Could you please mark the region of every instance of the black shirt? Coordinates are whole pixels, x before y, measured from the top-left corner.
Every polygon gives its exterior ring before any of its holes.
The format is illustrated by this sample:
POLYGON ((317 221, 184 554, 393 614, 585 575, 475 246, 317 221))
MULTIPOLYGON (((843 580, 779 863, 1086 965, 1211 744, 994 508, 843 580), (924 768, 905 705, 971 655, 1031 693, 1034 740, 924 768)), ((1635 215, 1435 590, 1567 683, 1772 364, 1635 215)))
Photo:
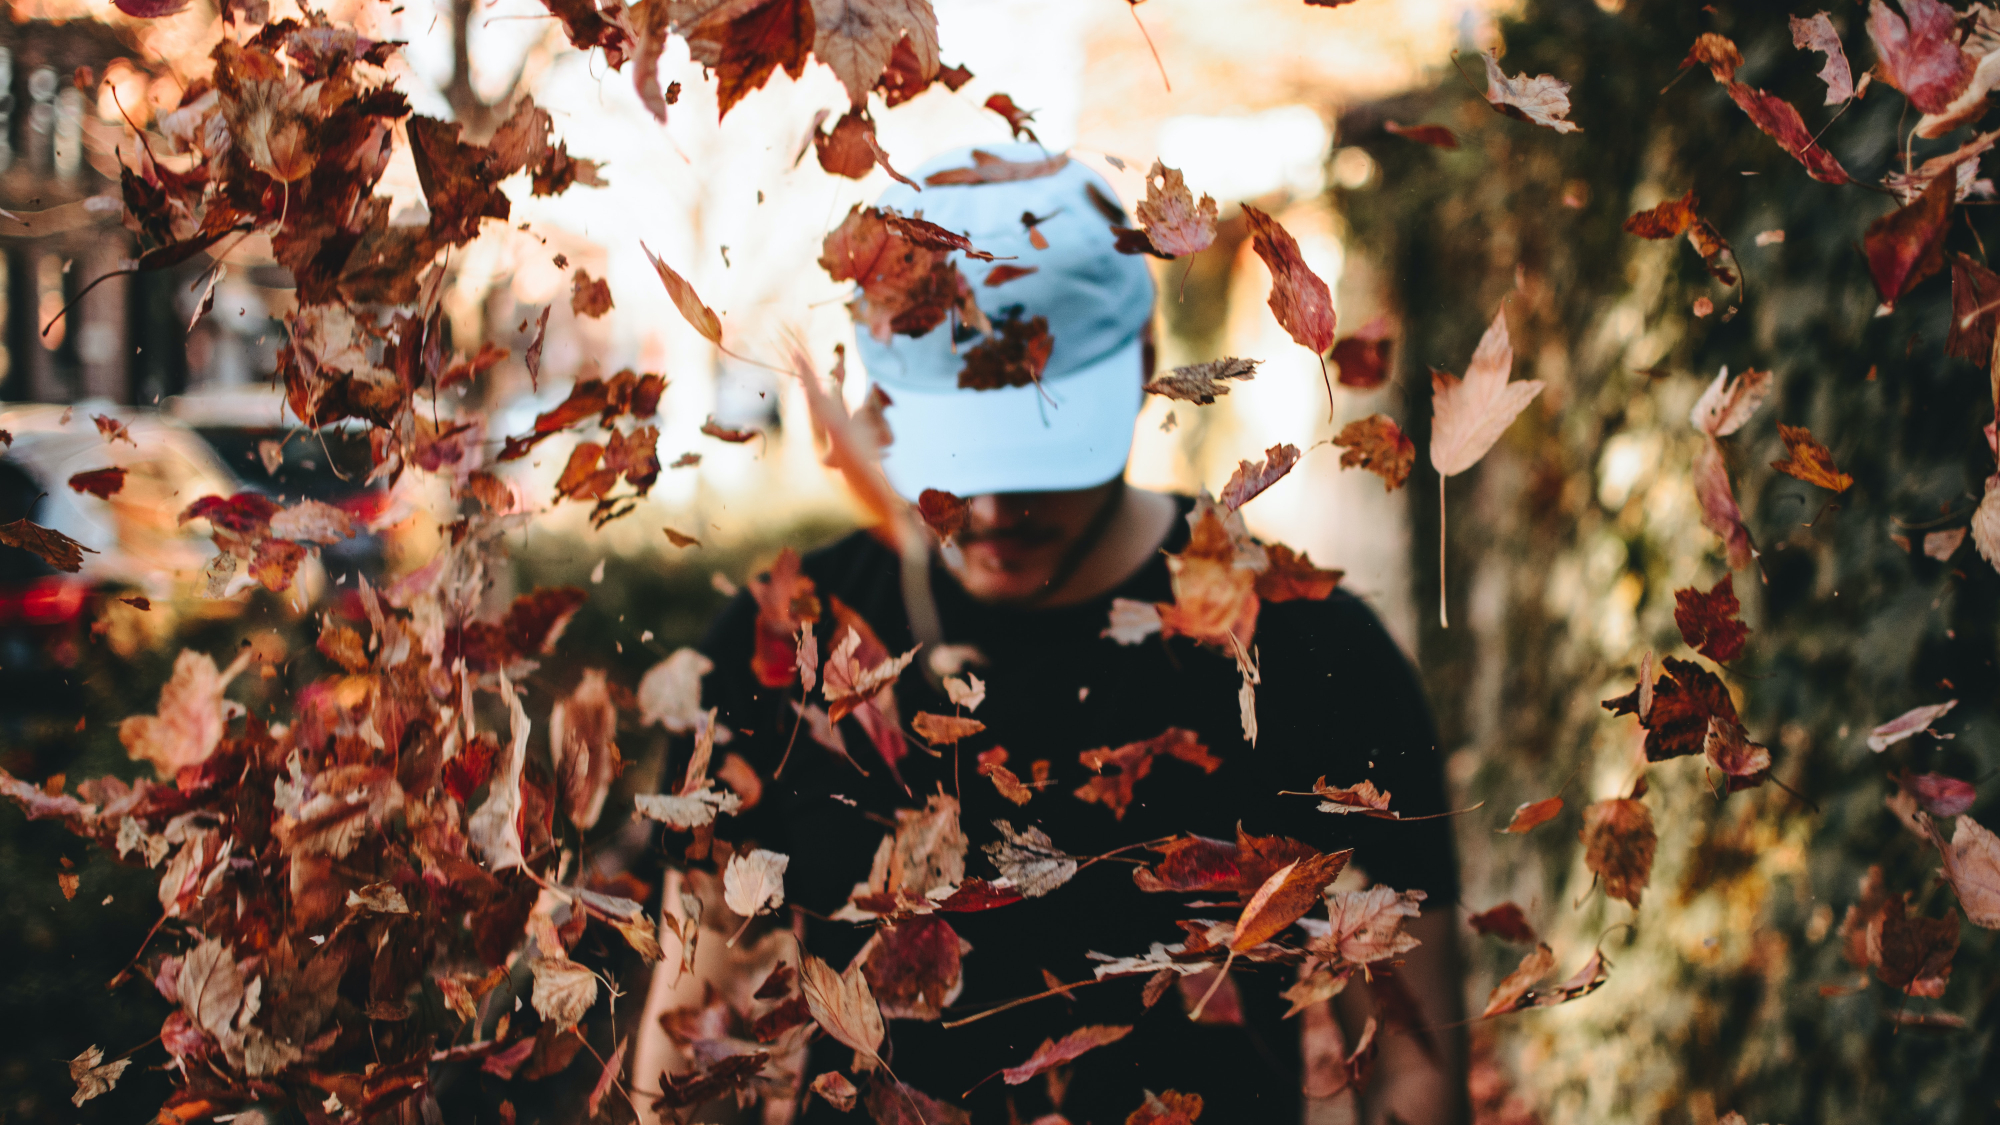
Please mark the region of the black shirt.
MULTIPOLYGON (((979 846, 999 838, 994 819, 1041 828, 1059 849, 1081 857, 1180 832, 1233 841, 1239 823, 1252 834, 1290 836, 1327 851, 1348 846, 1374 882, 1429 892, 1425 910, 1451 909, 1458 883, 1448 820, 1404 824, 1317 812, 1315 799, 1278 793, 1371 779, 1404 817, 1445 812, 1440 756, 1421 685, 1368 606, 1349 594, 1263 605, 1257 624, 1259 737, 1254 749, 1242 737, 1235 660, 1182 638, 1125 646, 1103 636, 1113 598, 1171 602, 1168 570, 1158 554, 1117 589, 1083 604, 1034 611, 974 601, 940 565, 931 574, 946 643, 976 646, 988 697, 973 715, 988 729, 935 759, 916 741, 892 772, 852 717, 840 724, 853 764, 800 734, 782 778, 771 778, 793 732, 797 689, 763 689, 750 671, 757 604, 741 594, 716 621, 702 648, 716 662, 704 691, 736 737, 728 744, 765 779, 760 803, 717 824, 719 836, 789 854, 786 897, 822 915, 836 911, 868 871, 896 809, 920 807, 939 788, 961 800, 967 875, 998 878, 979 846), (1172 727, 1190 729, 1223 764, 1212 773, 1163 754, 1138 782, 1124 817, 1073 794, 1097 775, 1079 763, 1080 752, 1147 740, 1172 727), (1006 800, 978 770, 977 754, 1001 745, 1009 768, 1027 782, 1038 759, 1049 762, 1049 782, 1023 807, 1006 800)), ((1194 1025, 1173 992, 1143 1011, 1140 975, 1080 989, 947 1031, 937 1022, 892 1019, 883 1053, 902 1081, 970 1111, 976 1122, 1028 1121, 1058 1109, 1075 1125, 1114 1125, 1142 1103, 1144 1089, 1201 1093, 1209 1121, 1298 1121, 1302 1077, 1297 1019, 1280 1021, 1293 969, 1240 964, 1233 973, 1245 1018, 1241 1026, 1194 1025), (1001 1068, 1024 1062, 1042 1042, 1088 1024, 1134 1024, 1133 1033, 1074 1062, 1061 1107, 1051 1106, 1043 1079, 1013 1088, 994 1078, 961 1103, 959 1095, 1001 1068)), ((1140 892, 1125 861, 1094 864, 1051 893, 985 912, 940 914, 972 948, 963 958, 964 989, 945 1019, 1047 989, 1044 969, 1067 983, 1092 977, 1088 950, 1121 957, 1186 938, 1176 919, 1236 920, 1237 907, 1189 907, 1190 896, 1140 892)), ((859 613, 895 654, 911 648, 895 553, 860 531, 804 557, 822 602, 834 596, 859 613)), ((867 926, 815 920, 807 924, 807 950, 843 969, 870 935, 867 926)), ((912 665, 894 689, 905 729, 918 712, 957 713, 912 665)), ((849 1063, 853 1053, 821 1036, 804 1079, 849 1063)), ((845 1120, 812 1097, 804 1120, 845 1120)), ((816 630, 825 651, 837 627, 826 612, 816 630)), ((1189 533, 1180 519, 1163 549, 1180 550, 1189 533)))

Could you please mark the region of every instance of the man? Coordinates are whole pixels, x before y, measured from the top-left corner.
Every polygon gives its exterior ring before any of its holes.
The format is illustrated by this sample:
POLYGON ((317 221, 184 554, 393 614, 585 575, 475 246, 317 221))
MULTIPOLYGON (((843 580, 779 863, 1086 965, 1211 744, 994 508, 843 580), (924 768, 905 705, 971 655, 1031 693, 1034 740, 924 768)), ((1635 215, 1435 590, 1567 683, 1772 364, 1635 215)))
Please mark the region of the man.
MULTIPOLYGON (((1378 971, 1407 1002, 1388 1005, 1384 985, 1355 984, 1339 998, 1351 1047, 1371 994, 1388 1023, 1361 1119, 1433 1125, 1464 1120, 1459 983, 1454 946, 1456 875, 1447 819, 1405 823, 1325 814, 1297 791, 1373 780, 1405 818, 1446 811, 1436 743, 1418 680, 1368 608, 1347 593, 1266 603, 1254 618, 1256 745, 1245 740, 1239 656, 1181 638, 1108 636, 1113 602, 1173 603, 1168 557, 1188 547, 1193 500, 1126 487, 1122 478, 1150 364, 1153 285, 1142 259, 1114 251, 1112 193, 1081 163, 1056 164, 1035 146, 989 146, 987 152, 1039 172, 998 182, 890 189, 880 207, 961 233, 996 260, 956 259, 993 333, 968 330, 964 308, 921 333, 859 331, 858 358, 886 397, 883 472, 913 502, 929 488, 969 498, 964 525, 931 563, 929 604, 911 614, 897 554, 864 531, 804 557, 802 582, 777 573, 730 605, 709 634, 707 700, 760 780, 756 802, 713 830, 737 852, 755 846, 786 854, 785 899, 802 909, 805 951, 843 970, 877 931, 867 924, 831 919, 864 883, 900 810, 952 810, 971 845, 961 877, 998 878, 980 847, 1031 825, 1067 854, 1088 858, 1171 837, 1287 836, 1323 851, 1355 847, 1353 864, 1376 883, 1429 894, 1407 931, 1424 943, 1378 971), (837 727, 838 753, 799 733, 802 695, 786 650, 793 617, 815 618, 812 654, 823 662, 861 641, 856 667, 919 647, 914 664, 837 727), (1046 363, 1016 384, 968 373, 1016 332, 1030 357, 1046 321, 1046 363), (903 732, 921 714, 977 718, 983 731, 930 747, 903 732), (1193 734, 1128 773, 1086 752, 1145 743, 1175 729, 1193 734), (938 684, 960 659, 957 705, 938 684)), ((1093 977, 1101 961, 1191 939, 1182 919, 1236 920, 1235 895, 1147 893, 1134 883, 1134 863, 1159 857, 1128 849, 1046 893, 985 911, 934 913, 901 923, 962 940, 957 976, 917 1003, 894 1003, 887 1038, 880 1052, 899 1080, 984 1122, 1123 1122, 1153 1091, 1200 1094, 1205 1122, 1300 1121, 1305 1084, 1299 1017, 1282 1019, 1295 968, 1238 962, 1196 1021, 1188 1014, 1215 978, 1212 972, 1158 992, 1143 973, 1085 985, 948 1029, 946 1022, 1093 977), (990 1077, 1079 1026, 1132 1026, 1131 1033, 1019 1086, 990 1077)), ((840 1068, 866 1088, 851 1049, 821 1035, 804 1077, 840 1068)), ((975 166, 970 150, 932 160, 916 177, 975 166)), ((813 1096, 805 1121, 850 1121, 813 1096)), ((900 987, 870 966, 878 996, 900 987)))

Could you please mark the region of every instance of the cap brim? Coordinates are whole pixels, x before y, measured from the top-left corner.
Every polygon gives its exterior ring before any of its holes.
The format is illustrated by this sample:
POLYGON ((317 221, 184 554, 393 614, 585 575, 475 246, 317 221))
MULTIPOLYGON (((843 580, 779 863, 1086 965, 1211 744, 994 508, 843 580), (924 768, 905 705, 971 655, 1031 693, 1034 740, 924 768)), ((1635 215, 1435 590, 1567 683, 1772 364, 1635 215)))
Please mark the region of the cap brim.
POLYGON ((939 489, 963 496, 1016 492, 1063 491, 1097 486, 1124 473, 1143 396, 1142 343, 1137 339, 1059 380, 987 391, 954 390, 938 392, 884 387, 892 402, 883 412, 894 440, 884 451, 882 466, 892 486, 912 501, 925 489, 939 489))

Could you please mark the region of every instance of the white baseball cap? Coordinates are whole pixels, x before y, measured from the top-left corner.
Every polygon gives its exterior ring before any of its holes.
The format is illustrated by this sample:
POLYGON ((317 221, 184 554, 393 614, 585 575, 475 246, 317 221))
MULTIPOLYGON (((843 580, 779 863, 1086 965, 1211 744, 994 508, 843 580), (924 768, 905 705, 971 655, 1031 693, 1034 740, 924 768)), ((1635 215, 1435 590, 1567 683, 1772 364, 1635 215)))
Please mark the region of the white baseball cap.
MULTIPOLYGON (((953 333, 956 317, 918 337, 896 335, 886 344, 861 331, 856 350, 870 382, 882 387, 891 401, 883 414, 893 436, 881 462, 891 484, 908 499, 931 487, 966 496, 992 493, 1075 490, 1103 484, 1124 472, 1143 395, 1142 331, 1152 317, 1155 288, 1144 258, 1118 253, 1104 206, 1117 207, 1109 186, 1091 169, 1072 159, 1051 175, 998 183, 888 188, 877 205, 964 234, 978 249, 998 256, 990 262, 952 255, 972 286, 978 305, 997 326, 1011 313, 1026 319, 1046 317, 1052 347, 1037 384, 974 391, 958 386, 966 354, 985 337, 953 333), (1032 270, 992 286, 984 284, 993 269, 1032 270), (1024 217, 1031 215, 1047 249, 1036 249, 1024 217)), ((978 145, 980 152, 1016 163, 1045 161, 1052 155, 1036 144, 978 145)), ((912 175, 920 183, 936 172, 974 166, 973 147, 964 147, 929 160, 912 175)))

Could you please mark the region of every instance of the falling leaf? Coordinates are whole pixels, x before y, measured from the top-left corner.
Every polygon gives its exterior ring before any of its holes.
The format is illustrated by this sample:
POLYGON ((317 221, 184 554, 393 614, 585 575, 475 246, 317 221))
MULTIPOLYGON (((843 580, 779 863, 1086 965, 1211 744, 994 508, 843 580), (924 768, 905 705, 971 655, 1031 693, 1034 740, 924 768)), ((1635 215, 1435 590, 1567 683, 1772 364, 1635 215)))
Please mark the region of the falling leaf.
POLYGON ((1690 414, 1692 424, 1701 432, 1711 438, 1728 436, 1739 430, 1762 404, 1773 388, 1774 378, 1769 371, 1747 370, 1732 380, 1725 366, 1699 399, 1690 414))
POLYGON ((1002 840, 984 845, 982 849, 991 859, 1003 877, 1012 881, 1024 897, 1039 897, 1062 885, 1075 875, 1079 865, 1075 858, 1055 848, 1051 839, 1040 829, 1032 825, 1018 832, 1007 820, 994 820, 994 826, 1002 835, 1002 840))
POLYGON ((131 1063, 130 1058, 122 1058, 107 1064, 103 1062, 103 1051, 95 1043, 68 1063, 71 1080, 77 1083, 78 1088, 72 1097, 72 1105, 79 1106, 91 1099, 112 1090, 131 1063))
POLYGON ((1628 798, 1612 798, 1593 803, 1584 809, 1584 823, 1578 837, 1584 846, 1586 866, 1602 880, 1607 897, 1625 900, 1636 910, 1649 879, 1656 849, 1656 837, 1650 812, 1640 800, 1628 798))
POLYGON ((122 490, 127 470, 119 466, 74 474, 68 480, 68 486, 75 492, 92 494, 101 499, 108 499, 122 490))
POLYGON ((652 264, 679 312, 696 331, 720 348, 722 341, 722 329, 719 319, 712 309, 703 304, 690 283, 642 244, 641 248, 652 264))
POLYGON ((821 1097, 841 1113, 851 1112, 855 1105, 858 1094, 856 1087, 843 1075, 837 1071, 827 1071, 815 1077, 809 1085, 810 1090, 821 1097))
POLYGON ((975 711, 986 698, 986 688, 984 683, 977 675, 969 674, 964 679, 954 676, 946 676, 943 681, 950 702, 957 706, 963 706, 968 712, 975 711))
POLYGON ((1977 799, 1977 792, 1972 783, 1937 773, 1913 775, 1905 771, 1897 776, 1898 785, 1913 798, 1924 811, 1934 816, 1958 816, 1970 809, 1977 799))
POLYGON ((1728 689, 1716 675, 1695 662, 1668 657, 1662 661, 1662 673, 1652 686, 1650 707, 1641 708, 1643 685, 1626 695, 1603 701, 1601 706, 1615 714, 1638 714, 1642 727, 1648 731, 1644 750, 1649 761, 1659 761, 1703 752, 1711 719, 1733 726, 1740 723, 1728 689))
POLYGON ((599 318, 615 306, 606 279, 592 279, 587 270, 579 269, 573 277, 572 310, 577 317, 599 318))
POLYGON ((899 41, 906 37, 924 81, 935 75, 940 65, 936 18, 927 0, 811 0, 814 28, 813 55, 832 69, 856 106, 864 105, 871 90, 888 67, 899 41))
POLYGON ((1289 444, 1271 446, 1266 452, 1266 460, 1261 462, 1241 461, 1221 492, 1218 502, 1227 512, 1237 510, 1288 474, 1297 463, 1301 455, 1297 447, 1289 444))
POLYGON ((1031 266, 1017 266, 1009 264, 994 265, 988 272, 981 284, 986 287, 996 287, 1039 271, 1039 267, 1031 266))
POLYGON ((131 760, 150 762, 161 779, 172 779, 182 768, 207 760, 223 737, 230 706, 223 698, 223 691, 236 674, 249 664, 249 652, 242 653, 227 669, 219 671, 209 655, 185 648, 177 657, 167 683, 161 688, 156 715, 127 716, 120 724, 119 737, 131 760))
POLYGON ((1120 821, 1135 799, 1134 786, 1150 774, 1155 757, 1163 754, 1198 767, 1211 774, 1223 764, 1222 760, 1211 755, 1196 733, 1182 728, 1170 728, 1154 738, 1117 747, 1084 751, 1079 754, 1079 763, 1097 775, 1075 791, 1075 796, 1086 802, 1104 804, 1120 821))
POLYGON ((614 738, 619 719, 605 671, 587 668, 574 691, 554 704, 549 719, 549 742, 551 758, 566 815, 576 827, 585 831, 597 824, 610 785, 622 765, 614 738))
POLYGON ((66 901, 73 901, 80 884, 80 876, 72 872, 58 872, 58 878, 59 888, 63 894, 66 901))
POLYGON ((1034 791, 1023 784, 1017 775, 1004 764, 1009 754, 1004 748, 994 747, 981 753, 978 757, 977 773, 992 780, 997 792, 1017 806, 1027 804, 1034 797, 1034 791))
MULTIPOLYGON (((1685 235, 1712 275, 1724 285, 1736 285, 1738 280, 1733 250, 1712 224, 1700 217, 1696 210, 1699 201, 1691 190, 1679 199, 1666 201, 1648 210, 1635 213, 1626 220, 1623 228, 1628 232, 1651 240, 1667 239, 1685 235)), ((1697 309, 1706 298, 1698 298, 1697 309)), ((1698 317, 1708 313, 1698 311, 1698 317)))
POLYGON ((928 175, 924 181, 925 186, 963 186, 1031 180, 1053 175, 1067 166, 1070 159, 1066 153, 1059 153, 1038 161, 1013 162, 976 148, 971 154, 972 166, 965 168, 947 169, 928 175))
POLYGON ((642 727, 658 723, 670 731, 683 734, 695 731, 702 720, 701 695, 702 679, 715 668, 710 658, 692 648, 682 647, 650 669, 641 679, 636 692, 642 727))
POLYGON ((692 546, 698 547, 702 544, 698 538, 682 533, 670 527, 662 527, 663 531, 673 546, 679 548, 684 548, 692 546))
POLYGON ((1890 746, 1914 735, 1928 730, 1931 724, 1954 708, 1958 701, 1953 699, 1940 704, 1921 706, 1908 711, 1898 717, 1873 728, 1867 742, 1870 749, 1877 753, 1883 752, 1890 746))
POLYGON ((1509 834, 1525 834, 1559 814, 1564 806, 1563 798, 1557 796, 1533 802, 1525 802, 1517 807, 1508 825, 1500 831, 1509 834))
POLYGON ((572 1028, 583 1018, 597 998, 598 979, 590 969, 560 956, 545 956, 530 961, 533 978, 532 1004, 539 1016, 560 1028, 572 1028))
POLYGON ((1170 1089, 1156 1095, 1146 1090, 1144 1103, 1125 1118, 1124 1125, 1192 1125, 1200 1118, 1204 1104, 1202 1097, 1195 1093, 1183 1094, 1170 1089))
POLYGON ((1822 11, 1807 19, 1794 16, 1790 18, 1789 24, 1794 46, 1803 50, 1824 53, 1827 61, 1817 76, 1828 86, 1824 105, 1836 105, 1851 99, 1855 92, 1849 63, 1840 40, 1826 12, 1822 11))
POLYGON ((1883 78, 1906 95, 1912 105, 1926 114, 1944 111, 1971 79, 1972 63, 1958 44, 1957 12, 1938 0, 1902 0, 1900 14, 1879 0, 1872 0, 1865 27, 1876 48, 1883 78))
POLYGON ((1864 235, 1863 244, 1872 278, 1885 308, 1892 308, 1920 282, 1945 267, 1943 243, 1950 228, 1956 181, 1954 176, 1939 175, 1932 178, 1920 197, 1871 222, 1864 235))
POLYGON ((1720 717, 1711 717, 1703 746, 1704 755, 1709 763, 1729 778, 1728 787, 1731 791, 1761 784, 1770 767, 1771 757, 1766 746, 1749 741, 1742 725, 1720 717))
POLYGON ((1403 125, 1393 120, 1384 121, 1383 129, 1394 135, 1435 147, 1455 150, 1460 145, 1456 136, 1448 127, 1434 124, 1403 125))
POLYGON ((964 365, 958 375, 957 384, 960 389, 991 390, 1037 384, 1053 350, 1054 340, 1048 330, 1047 318, 1039 315, 1024 320, 1020 307, 1014 306, 986 338, 966 351, 964 365))
POLYGON ((1733 575, 1726 575, 1706 594, 1692 587, 1675 591, 1674 619, 1685 642, 1707 657, 1720 663, 1728 663, 1740 657, 1749 630, 1737 617, 1740 605, 1733 592, 1733 575))
POLYGON ((1503 306, 1495 316, 1476 349, 1463 380, 1441 371, 1433 370, 1433 418, 1430 458, 1440 477, 1440 622, 1449 626, 1445 611, 1443 561, 1444 554, 1443 495, 1445 478, 1466 471, 1481 459, 1514 420, 1545 386, 1539 379, 1509 383, 1513 357, 1503 306))
POLYGON ((986 730, 985 724, 977 720, 958 716, 950 716, 921 712, 912 719, 912 725, 919 736, 934 744, 954 744, 986 730))
POLYGON ((1109 625, 1099 634, 1122 645, 1136 645, 1162 630, 1162 623, 1158 606, 1154 603, 1114 597, 1109 613, 1109 625))
POLYGON ((1743 64, 1741 53, 1733 41, 1722 35, 1710 32, 1699 35, 1686 57, 1680 64, 1680 70, 1696 65, 1703 65, 1707 67, 1717 82, 1726 83, 1732 81, 1736 72, 1743 64))
POLYGON ((335 506, 314 500, 304 500, 271 515, 269 527, 271 536, 278 538, 321 544, 332 544, 354 536, 360 528, 347 512, 335 506))
MULTIPOLYGON (((2000 570, 2000 473, 1987 477, 1982 498, 1971 519, 1970 530, 1978 553, 1992 566, 2000 570)), ((0 540, 5 538, 6 528, 0 528, 0 540)))
POLYGON ((1489 83, 1485 96, 1487 101, 1503 114, 1533 124, 1545 126, 1559 133, 1582 132, 1581 128, 1566 119, 1570 109, 1569 84, 1549 75, 1509 77, 1501 69, 1495 56, 1488 52, 1483 54, 1489 83))
POLYGON ((1261 885, 1245 906, 1238 920, 1230 944, 1232 951, 1241 953, 1269 940, 1296 922, 1320 902, 1322 893, 1341 873, 1353 853, 1347 850, 1296 860, 1275 872, 1261 885))
POLYGON ((1795 108, 1780 98, 1764 91, 1731 81, 1725 87, 1731 98, 1757 126, 1804 166, 1813 179, 1836 185, 1852 182, 1850 176, 1834 157, 1814 139, 1795 108))
POLYGON ((1952 841, 1948 845, 1928 820, 1920 816, 1920 823, 1940 852, 1944 863, 1943 874, 1951 884, 1968 919, 1976 925, 1988 929, 2000 929, 2000 838, 1968 816, 1958 816, 1952 841))
POLYGON ((1212 404, 1218 396, 1228 395, 1230 389, 1223 381, 1238 379, 1249 380, 1254 378, 1255 370, 1261 361, 1235 358, 1226 358, 1203 363, 1173 368, 1164 375, 1156 375, 1144 385, 1145 392, 1172 399, 1202 405, 1212 404))
POLYGON ((1383 478, 1385 492, 1392 491, 1405 483, 1414 465, 1415 446, 1390 416, 1378 413, 1348 423, 1333 440, 1333 444, 1344 449, 1341 459, 1341 468, 1362 468, 1383 478))
POLYGON ((1390 792, 1378 790, 1371 781, 1364 780, 1351 787, 1340 788, 1328 786, 1323 775, 1316 782, 1311 792, 1322 799, 1317 811, 1338 814, 1357 814, 1384 819, 1400 819, 1399 815, 1389 810, 1390 792))
POLYGON ((1884 983, 1911 996, 1934 998, 1943 996, 1959 941, 1960 924, 1956 918, 1932 918, 1908 915, 1906 901, 1901 897, 1890 897, 1868 926, 1867 942, 1876 976, 1884 983))
POLYGON ((918 502, 918 513, 928 527, 943 541, 949 541, 962 531, 969 516, 970 502, 949 492, 928 487, 921 492, 918 502))
POLYGON ((1022 1085, 1043 1072, 1072 1061, 1090 1050, 1116 1042, 1133 1031, 1130 1025, 1092 1025, 1079 1028, 1063 1037, 1060 1041, 1045 1039, 1037 1050, 1025 1061, 1001 1072, 1006 1085, 1022 1085))
POLYGON ((784 874, 789 863, 789 856, 763 849, 755 849, 733 855, 726 866, 723 880, 725 905, 734 913, 747 919, 758 914, 777 909, 784 904, 784 874))
POLYGON ((1499 937, 1507 941, 1523 944, 1535 943, 1537 939, 1534 931, 1520 907, 1512 902, 1506 902, 1483 912, 1470 916, 1467 921, 1478 933, 1499 937))
MULTIPOLYGON (((686 39, 692 59, 717 75, 718 121, 748 93, 762 87, 780 67, 795 80, 803 73, 816 37, 815 6, 811 0, 766 0, 760 4, 710 4, 690 25, 675 5, 667 9, 676 14, 674 30, 686 39)), ((657 57, 649 65, 643 52, 637 61, 642 72, 657 69, 657 57)), ((656 105, 648 104, 658 119, 665 121, 665 97, 656 105)), ((661 36, 660 48, 664 50, 665 38, 661 36)))
POLYGON ((1923 541, 1923 551, 1926 556, 1938 561, 1947 561, 1954 555, 1965 539, 1968 529, 1963 527, 1927 533, 1923 541))
POLYGON ((78 572, 82 567, 83 553, 98 553, 95 549, 85 546, 61 532, 37 525, 26 519, 21 519, 0 526, 0 543, 28 551, 40 557, 53 568, 70 573, 78 572))
POLYGON ((1168 168, 1156 159, 1146 178, 1147 195, 1135 206, 1135 214, 1143 229, 1131 230, 1115 225, 1111 228, 1118 237, 1118 249, 1127 253, 1148 253, 1169 260, 1194 254, 1208 248, 1215 240, 1218 209, 1215 199, 1205 194, 1196 203, 1179 170, 1168 168))
POLYGON ((1028 124, 1034 120, 1034 114, 1017 106, 1008 94, 996 93, 989 96, 983 104, 985 108, 999 115, 1006 120, 1013 138, 1018 141, 1025 136, 1030 143, 1040 143, 1034 131, 1028 124))
POLYGON ((1733 493, 1719 445, 1711 438, 1704 442, 1692 466, 1692 476, 1704 526, 1722 538, 1729 567, 1734 570, 1749 566, 1754 556, 1753 545, 1733 493))
POLYGON ((1241 211, 1250 228, 1254 249, 1271 274, 1273 286, 1267 301, 1278 322, 1296 342, 1319 356, 1333 346, 1335 337, 1335 315, 1330 290, 1324 281, 1306 265, 1295 239, 1285 228, 1265 212, 1246 204, 1241 211))
POLYGON ((91 420, 107 445, 120 440, 136 447, 136 440, 131 437, 129 430, 129 424, 107 415, 92 415, 91 420))
POLYGON ((1328 358, 1336 368, 1336 379, 1341 385, 1358 390, 1370 390, 1380 386, 1387 380, 1391 347, 1391 327, 1387 318, 1378 316, 1367 322, 1356 334, 1337 340, 1328 358))
POLYGON ((1853 478, 1835 468, 1831 452, 1814 438, 1806 427, 1793 427, 1780 423, 1778 428, 1787 450, 1787 458, 1772 463, 1772 467, 1799 480, 1840 493, 1852 486, 1853 478))
POLYGON ((845 972, 837 973, 823 960, 807 953, 799 964, 801 986, 813 1019, 832 1037, 857 1052, 857 1064, 879 1065, 881 1061, 877 1053, 885 1034, 883 1018, 859 963, 851 964, 845 972))
POLYGON ((1547 944, 1538 944, 1502 982, 1492 990, 1481 1018, 1487 1018, 1520 1010, 1531 1004, 1530 990, 1555 969, 1555 956, 1547 944))
POLYGON ((1386 885, 1376 885, 1363 891, 1336 892, 1327 896, 1330 924, 1327 934, 1308 943, 1308 948, 1322 954, 1331 954, 1350 964, 1363 967, 1399 956, 1422 943, 1402 929, 1406 919, 1419 917, 1426 892, 1419 890, 1396 891, 1386 885))

